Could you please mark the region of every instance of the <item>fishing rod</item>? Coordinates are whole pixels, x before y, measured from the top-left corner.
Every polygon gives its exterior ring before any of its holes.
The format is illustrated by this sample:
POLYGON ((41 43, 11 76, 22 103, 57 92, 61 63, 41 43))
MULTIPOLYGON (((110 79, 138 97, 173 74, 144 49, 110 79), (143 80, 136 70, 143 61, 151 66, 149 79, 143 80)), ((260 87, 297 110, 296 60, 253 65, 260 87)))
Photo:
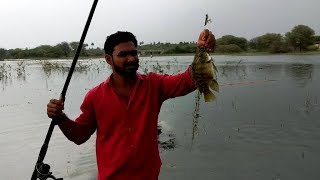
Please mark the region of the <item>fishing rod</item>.
MULTIPOLYGON (((57 125, 58 121, 57 119, 53 118, 51 122, 44 142, 40 150, 38 158, 36 163, 34 169, 31 179, 32 180, 37 180, 38 178, 41 180, 45 180, 49 178, 56 180, 63 180, 63 178, 57 178, 51 174, 50 170, 50 166, 48 164, 44 164, 43 161, 45 157, 48 147, 51 136, 55 125, 57 125)), ((62 91, 59 99, 63 102, 65 101, 65 97, 71 78, 81 51, 85 38, 90 25, 94 12, 98 2, 98 0, 94 0, 87 20, 84 29, 78 46, 71 65, 69 72, 62 91)))

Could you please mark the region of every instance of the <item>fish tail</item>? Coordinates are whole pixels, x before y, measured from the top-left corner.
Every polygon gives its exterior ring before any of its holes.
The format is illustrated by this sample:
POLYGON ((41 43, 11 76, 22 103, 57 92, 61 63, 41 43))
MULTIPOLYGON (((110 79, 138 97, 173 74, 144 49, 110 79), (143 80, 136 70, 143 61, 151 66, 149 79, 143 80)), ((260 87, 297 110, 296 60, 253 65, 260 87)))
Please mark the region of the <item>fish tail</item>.
POLYGON ((210 88, 215 91, 218 92, 219 92, 219 85, 217 81, 216 80, 212 80, 211 85, 210 83, 210 88))
POLYGON ((211 102, 215 100, 216 98, 216 96, 208 89, 203 92, 204 96, 204 98, 205 102, 211 102))

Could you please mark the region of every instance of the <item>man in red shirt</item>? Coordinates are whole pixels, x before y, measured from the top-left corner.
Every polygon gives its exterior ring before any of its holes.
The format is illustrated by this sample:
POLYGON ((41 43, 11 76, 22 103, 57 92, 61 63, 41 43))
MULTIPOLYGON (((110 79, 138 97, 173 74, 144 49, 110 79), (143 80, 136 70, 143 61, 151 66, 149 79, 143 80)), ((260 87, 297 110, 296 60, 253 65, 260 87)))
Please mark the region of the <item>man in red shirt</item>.
MULTIPOLYGON (((161 163, 158 148, 158 133, 157 128, 158 116, 162 103, 167 99, 185 95, 195 90, 195 84, 192 78, 190 66, 185 72, 172 75, 166 75, 151 73, 144 75, 137 73, 139 65, 139 59, 137 53, 137 41, 134 35, 129 32, 118 32, 111 35, 107 38, 104 46, 106 62, 112 67, 112 74, 103 82, 89 91, 86 95, 80 108, 82 112, 74 121, 69 119, 63 112, 64 104, 60 101, 55 99, 51 99, 47 106, 47 113, 50 118, 56 118, 59 120, 58 125, 66 137, 71 141, 79 145, 87 141, 96 130, 96 155, 98 170, 98 180, 157 180, 160 171, 161 163)), ((200 47, 205 47, 209 50, 213 49, 215 44, 215 39, 213 34, 209 30, 205 29, 200 34, 197 44, 200 47)))

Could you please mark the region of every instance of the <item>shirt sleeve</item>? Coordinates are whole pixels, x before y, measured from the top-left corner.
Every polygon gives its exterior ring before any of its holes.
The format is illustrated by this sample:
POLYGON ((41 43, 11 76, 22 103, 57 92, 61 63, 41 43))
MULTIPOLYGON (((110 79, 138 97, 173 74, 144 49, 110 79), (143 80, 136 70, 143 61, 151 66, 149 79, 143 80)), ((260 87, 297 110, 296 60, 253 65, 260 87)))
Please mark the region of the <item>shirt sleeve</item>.
POLYGON ((160 94, 162 98, 163 101, 172 98, 176 97, 183 96, 192 92, 196 89, 196 87, 195 83, 190 74, 191 67, 189 66, 184 72, 172 75, 168 75, 166 74, 161 76, 160 81, 160 94))
POLYGON ((82 112, 78 118, 74 121, 67 118, 67 119, 58 124, 60 128, 66 137, 71 141, 79 145, 87 141, 95 131, 96 129, 96 121, 94 113, 93 102, 88 93, 84 99, 84 100, 80 108, 82 112))

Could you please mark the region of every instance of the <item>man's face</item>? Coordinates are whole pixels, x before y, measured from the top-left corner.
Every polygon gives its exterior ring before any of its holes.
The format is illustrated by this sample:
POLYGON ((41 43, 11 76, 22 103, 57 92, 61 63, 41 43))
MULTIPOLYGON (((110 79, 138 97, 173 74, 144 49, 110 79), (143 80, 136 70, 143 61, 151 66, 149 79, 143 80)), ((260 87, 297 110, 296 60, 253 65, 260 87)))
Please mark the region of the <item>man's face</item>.
POLYGON ((124 42, 114 47, 114 50, 112 56, 111 54, 112 64, 113 68, 116 73, 122 76, 129 77, 134 77, 139 67, 139 60, 136 47, 135 47, 133 42, 124 42))

